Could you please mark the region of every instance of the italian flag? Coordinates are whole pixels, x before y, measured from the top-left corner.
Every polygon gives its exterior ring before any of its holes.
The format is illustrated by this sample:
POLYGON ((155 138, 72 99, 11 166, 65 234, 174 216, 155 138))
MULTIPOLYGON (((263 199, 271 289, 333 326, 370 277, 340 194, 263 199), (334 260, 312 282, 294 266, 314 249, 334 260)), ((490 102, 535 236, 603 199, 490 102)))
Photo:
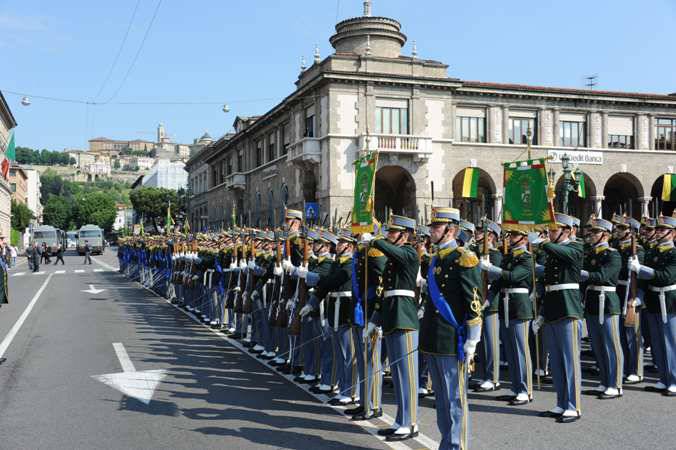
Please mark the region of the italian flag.
POLYGON ((463 181, 462 190, 462 198, 477 198, 478 194, 479 172, 477 168, 468 167, 464 169, 463 181))
POLYGON ((585 175, 582 173, 579 174, 578 185, 578 197, 581 198, 586 198, 586 194, 585 175))
POLYGON ((676 174, 663 174, 663 184, 662 193, 661 197, 662 201, 676 201, 676 174))
POLYGON ((5 153, 5 157, 1 164, 0 169, 4 178, 8 180, 8 175, 11 164, 16 158, 15 142, 14 133, 12 133, 10 137, 9 143, 6 149, 5 153))

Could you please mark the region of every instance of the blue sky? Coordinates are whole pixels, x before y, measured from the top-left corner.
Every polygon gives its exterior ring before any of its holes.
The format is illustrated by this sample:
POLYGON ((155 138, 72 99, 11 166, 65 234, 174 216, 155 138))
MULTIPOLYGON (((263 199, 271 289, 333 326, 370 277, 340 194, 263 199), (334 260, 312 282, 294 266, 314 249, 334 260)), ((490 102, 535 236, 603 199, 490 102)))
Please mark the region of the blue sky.
MULTIPOLYGON (((263 113, 293 90, 302 54, 310 62, 315 44, 319 45, 323 57, 331 52, 329 40, 336 20, 361 15, 362 0, 164 0, 138 59, 118 94, 109 104, 98 106, 33 99, 30 107, 22 107, 17 96, 4 93, 20 126, 16 130, 17 145, 54 149, 85 148, 88 138, 99 136, 123 139, 151 139, 158 123, 162 121, 176 142, 189 142, 207 130, 216 138, 229 130, 235 116, 263 113), (116 102, 168 102, 215 102, 209 105, 123 105, 116 102), (219 103, 228 102, 231 112, 224 114, 219 103)), ((412 40, 417 42, 419 56, 449 63, 449 75, 460 79, 582 88, 586 75, 599 74, 598 89, 664 93, 676 92, 676 59, 674 55, 676 0, 615 0, 550 2, 537 0, 464 2, 448 0, 374 0, 374 14, 399 19, 409 40, 403 53, 410 54, 412 40)), ((89 101, 94 99, 108 73, 138 0, 74 1, 0 0, 0 90, 89 101)), ((128 38, 117 65, 97 101, 107 101, 120 86, 151 19, 158 0, 141 0, 128 38)))

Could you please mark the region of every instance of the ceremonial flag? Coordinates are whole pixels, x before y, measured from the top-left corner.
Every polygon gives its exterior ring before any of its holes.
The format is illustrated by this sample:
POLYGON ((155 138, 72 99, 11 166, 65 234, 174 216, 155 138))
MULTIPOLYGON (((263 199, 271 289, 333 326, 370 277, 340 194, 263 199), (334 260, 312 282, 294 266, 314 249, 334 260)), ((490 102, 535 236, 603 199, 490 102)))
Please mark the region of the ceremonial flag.
POLYGON ((462 190, 462 198, 477 198, 478 194, 479 172, 477 168, 467 167, 464 171, 462 190))
POLYGON ((142 216, 139 226, 139 234, 142 236, 144 236, 144 225, 143 223, 144 219, 142 216))
POLYGON ((237 223, 236 218, 236 207, 235 202, 233 202, 232 213, 231 217, 232 223, 233 228, 235 228, 237 223))
POLYGON ((170 211, 171 206, 170 201, 167 210, 167 214, 165 220, 165 233, 169 233, 170 228, 174 226, 174 221, 171 215, 171 209, 170 211))
POLYGON ((15 140, 14 133, 12 133, 8 144, 5 150, 5 158, 2 162, 1 166, 1 170, 3 177, 7 179, 11 163, 13 161, 16 159, 15 140))
POLYGON ((548 182, 544 158, 535 160, 519 161, 504 163, 504 188, 505 186, 503 213, 503 229, 508 230, 531 231, 540 230, 554 225, 555 221, 552 200, 552 190, 548 188, 548 182))
POLYGON ((580 172, 579 175, 579 179, 577 180, 578 184, 578 188, 577 192, 579 198, 586 198, 586 190, 585 177, 584 173, 580 172))
POLYGON ((676 174, 663 174, 663 184, 662 193, 661 197, 662 201, 676 201, 676 174))
POLYGON ((374 216, 375 175, 378 158, 378 152, 372 152, 359 157, 355 163, 355 177, 354 200, 352 215, 352 233, 356 233, 374 232, 374 216))
POLYGON ((183 232, 187 234, 190 234, 191 230, 189 221, 187 216, 186 216, 184 221, 183 228, 183 232))

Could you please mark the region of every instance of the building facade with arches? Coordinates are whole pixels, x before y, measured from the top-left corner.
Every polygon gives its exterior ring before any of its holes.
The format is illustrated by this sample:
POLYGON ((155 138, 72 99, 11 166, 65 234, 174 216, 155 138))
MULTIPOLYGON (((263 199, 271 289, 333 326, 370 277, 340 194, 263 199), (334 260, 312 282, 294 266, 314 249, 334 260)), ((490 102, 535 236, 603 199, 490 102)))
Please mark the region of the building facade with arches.
POLYGON ((373 16, 366 10, 364 15, 339 22, 330 40, 335 52, 322 60, 317 49, 312 65, 301 68, 294 91, 262 116, 236 118, 233 135, 210 144, 187 163, 188 171, 196 158, 208 166, 206 186, 201 198, 207 202, 208 228, 217 229, 231 225, 233 204, 237 222, 261 226, 279 225, 284 205, 301 209, 304 202, 319 202, 322 222, 330 225, 334 217, 346 219, 353 203, 354 163, 360 152, 379 151, 376 185, 375 213, 382 220, 389 211, 424 219, 432 204, 459 207, 465 217, 476 221, 485 216, 499 220, 503 204, 503 163, 526 158, 528 129, 532 140, 532 157, 549 157, 548 165, 557 185, 559 207, 562 197, 562 157, 568 158, 587 186, 585 199, 571 193, 568 210, 585 220, 591 213, 606 217, 615 212, 638 216, 659 213, 670 214, 676 204, 660 200, 662 174, 673 173, 676 165, 676 94, 643 94, 543 87, 461 80, 450 75, 446 63, 420 57, 414 43, 408 56, 402 50, 407 40, 397 19, 373 16), (472 199, 462 198, 462 176, 467 167, 479 169, 478 197, 472 199))

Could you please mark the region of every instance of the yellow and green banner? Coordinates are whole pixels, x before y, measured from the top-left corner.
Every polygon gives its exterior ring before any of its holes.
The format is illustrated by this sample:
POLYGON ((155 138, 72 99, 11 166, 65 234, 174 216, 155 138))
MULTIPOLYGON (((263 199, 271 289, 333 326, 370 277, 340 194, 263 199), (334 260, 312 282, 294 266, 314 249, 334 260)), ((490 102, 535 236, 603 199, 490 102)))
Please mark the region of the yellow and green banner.
POLYGON ((661 197, 662 201, 676 201, 676 174, 663 174, 663 184, 662 193, 661 197))
POLYGON ((461 197, 465 198, 478 198, 479 171, 477 168, 469 167, 464 169, 462 191, 461 197))
POLYGON ((378 156, 378 152, 370 152, 358 158, 355 162, 355 177, 354 200, 352 215, 352 232, 356 234, 369 232, 371 234, 374 230, 374 207, 375 185, 375 175, 377 167, 378 156))
POLYGON ((577 183, 577 193, 579 198, 586 198, 586 190, 585 177, 584 173, 580 172, 578 176, 577 183))
POLYGON ((517 161, 504 163, 504 199, 502 228, 507 231, 513 230, 518 231, 534 231, 549 228, 555 225, 554 211, 552 201, 553 190, 548 188, 548 179, 546 169, 545 159, 533 159, 535 160, 517 161))

